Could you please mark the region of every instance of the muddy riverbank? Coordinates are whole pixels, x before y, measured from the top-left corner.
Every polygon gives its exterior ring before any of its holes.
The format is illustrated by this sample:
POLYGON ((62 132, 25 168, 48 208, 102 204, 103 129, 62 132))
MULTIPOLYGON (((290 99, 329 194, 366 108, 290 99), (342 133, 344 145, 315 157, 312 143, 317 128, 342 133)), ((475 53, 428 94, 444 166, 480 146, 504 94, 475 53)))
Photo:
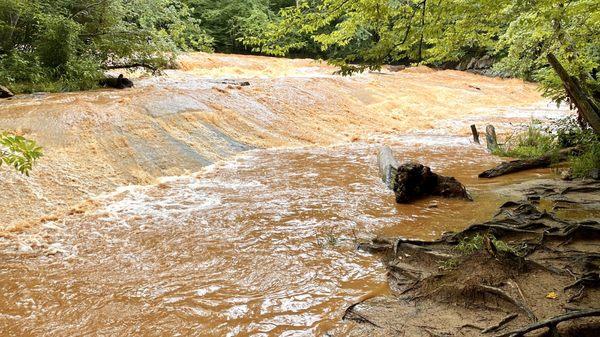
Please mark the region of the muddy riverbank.
POLYGON ((412 336, 521 336, 532 330, 531 336, 596 336, 600 330, 600 290, 600 258, 597 253, 600 242, 600 225, 597 206, 600 181, 583 181, 536 180, 526 182, 522 201, 504 203, 490 221, 474 224, 457 233, 447 233, 434 240, 417 240, 406 238, 380 238, 360 245, 361 249, 382 254, 387 267, 391 294, 374 296, 349 307, 344 315, 345 327, 340 329, 346 336, 394 336, 406 334, 412 336), (550 206, 554 210, 561 210, 565 216, 583 211, 588 215, 578 220, 559 218, 554 211, 543 209, 550 206))

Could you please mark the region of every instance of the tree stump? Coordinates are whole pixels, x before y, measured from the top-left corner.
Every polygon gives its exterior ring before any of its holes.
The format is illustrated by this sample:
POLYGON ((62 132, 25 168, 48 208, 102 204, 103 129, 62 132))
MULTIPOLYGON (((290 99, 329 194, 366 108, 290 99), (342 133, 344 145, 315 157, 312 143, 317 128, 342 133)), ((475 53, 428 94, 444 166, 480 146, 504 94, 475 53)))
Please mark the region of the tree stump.
POLYGON ((472 200, 464 185, 459 182, 453 177, 446 177, 432 172, 430 168, 418 163, 408 163, 400 165, 394 157, 391 149, 386 146, 379 151, 378 158, 379 170, 380 176, 388 188, 394 191, 397 203, 404 204, 428 196, 440 196, 450 198, 459 198, 467 200, 472 200))
POLYGON ((473 137, 474 142, 480 145, 479 134, 477 130, 476 125, 472 124, 474 125, 471 125, 471 129, 473 137))
POLYGON ((488 125, 486 128, 486 136, 487 148, 492 152, 499 148, 498 147, 497 138, 495 129, 493 125, 488 125))

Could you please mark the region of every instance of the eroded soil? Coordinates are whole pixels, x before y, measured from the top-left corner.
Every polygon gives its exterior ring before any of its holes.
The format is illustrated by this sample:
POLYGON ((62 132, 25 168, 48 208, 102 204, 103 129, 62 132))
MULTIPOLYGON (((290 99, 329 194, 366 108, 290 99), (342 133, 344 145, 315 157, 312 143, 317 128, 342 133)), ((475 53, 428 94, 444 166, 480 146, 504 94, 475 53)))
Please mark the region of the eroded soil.
MULTIPOLYGON (((549 201, 558 205, 569 197, 587 201, 582 207, 592 204, 600 191, 598 182, 562 182, 545 180, 529 191, 527 197, 534 202, 509 202, 502 206, 492 220, 471 226, 455 234, 446 234, 438 240, 422 241, 405 239, 387 240, 379 239, 363 245, 363 249, 382 252, 386 257, 391 294, 371 298, 349 307, 344 318, 351 336, 483 336, 517 336, 523 328, 559 316, 586 311, 590 316, 555 325, 548 335, 557 336, 596 336, 600 330, 600 290, 600 257, 598 253, 600 245, 600 221, 594 220, 568 221, 535 206, 539 196, 548 197, 553 195, 553 186, 562 197, 549 201), (477 236, 482 239, 479 247, 464 246, 477 236)), ((530 336, 545 334, 549 328, 535 329, 530 336)))

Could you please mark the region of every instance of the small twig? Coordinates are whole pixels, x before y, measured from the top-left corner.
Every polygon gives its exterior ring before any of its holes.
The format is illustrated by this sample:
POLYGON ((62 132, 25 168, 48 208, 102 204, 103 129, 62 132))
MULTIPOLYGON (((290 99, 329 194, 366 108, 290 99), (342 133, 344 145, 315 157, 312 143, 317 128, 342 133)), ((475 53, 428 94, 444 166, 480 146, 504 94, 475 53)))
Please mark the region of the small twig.
POLYGON ((509 279, 510 285, 517 289, 518 292, 521 298, 522 303, 525 305, 527 304, 527 302, 525 298, 524 294, 521 289, 517 282, 511 279, 509 279))

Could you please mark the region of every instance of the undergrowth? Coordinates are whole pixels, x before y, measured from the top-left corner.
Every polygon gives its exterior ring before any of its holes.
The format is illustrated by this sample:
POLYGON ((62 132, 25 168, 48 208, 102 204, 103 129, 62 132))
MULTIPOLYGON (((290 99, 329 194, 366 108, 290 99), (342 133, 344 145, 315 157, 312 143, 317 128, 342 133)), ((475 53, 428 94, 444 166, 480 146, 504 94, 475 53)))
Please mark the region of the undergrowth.
MULTIPOLYGON (((469 256, 484 249, 484 242, 486 235, 478 234, 471 237, 466 237, 460 240, 460 242, 452 249, 460 255, 440 262, 440 268, 444 270, 451 270, 456 268, 460 263, 462 257, 469 256)), ((496 239, 493 235, 487 235, 498 252, 517 254, 516 250, 504 241, 496 239)))
POLYGON ((600 137, 593 133, 592 129, 580 127, 575 117, 569 117, 567 118, 558 120, 546 126, 543 125, 540 121, 532 120, 525 131, 508 136, 503 145, 497 148, 493 153, 498 156, 525 159, 537 158, 546 155, 557 156, 559 150, 564 148, 575 147, 579 148, 579 155, 570 157, 569 162, 573 178, 584 178, 592 176, 593 172, 600 169, 600 137))

